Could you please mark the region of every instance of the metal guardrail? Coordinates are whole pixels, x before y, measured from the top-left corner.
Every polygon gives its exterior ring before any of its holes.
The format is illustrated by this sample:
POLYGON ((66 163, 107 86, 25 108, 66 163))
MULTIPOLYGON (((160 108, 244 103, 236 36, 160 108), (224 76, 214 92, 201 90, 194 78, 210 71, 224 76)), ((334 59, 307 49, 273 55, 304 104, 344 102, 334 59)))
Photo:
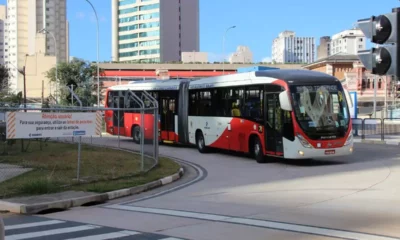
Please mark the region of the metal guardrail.
POLYGON ((356 137, 361 137, 361 139, 367 139, 369 138, 378 139, 382 141, 389 139, 396 140, 400 140, 400 118, 367 118, 363 119, 359 118, 353 118, 352 123, 353 135, 356 137))

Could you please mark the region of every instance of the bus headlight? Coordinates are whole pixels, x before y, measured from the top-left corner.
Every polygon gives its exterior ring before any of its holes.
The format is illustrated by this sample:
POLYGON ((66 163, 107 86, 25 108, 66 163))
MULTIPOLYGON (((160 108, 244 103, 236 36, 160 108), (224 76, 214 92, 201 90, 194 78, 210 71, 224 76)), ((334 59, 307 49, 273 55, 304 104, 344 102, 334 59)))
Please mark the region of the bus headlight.
POLYGON ((308 148, 313 148, 311 144, 301 135, 297 133, 297 137, 303 146, 303 147, 308 148))
POLYGON ((350 133, 344 145, 345 146, 349 145, 353 140, 353 135, 354 134, 350 133))

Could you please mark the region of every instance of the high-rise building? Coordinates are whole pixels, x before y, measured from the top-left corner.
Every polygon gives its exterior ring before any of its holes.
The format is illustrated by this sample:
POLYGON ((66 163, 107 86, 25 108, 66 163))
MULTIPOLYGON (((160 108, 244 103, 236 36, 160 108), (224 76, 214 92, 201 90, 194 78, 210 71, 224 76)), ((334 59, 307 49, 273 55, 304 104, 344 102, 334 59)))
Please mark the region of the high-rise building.
POLYGON ((332 36, 330 52, 330 55, 337 54, 346 54, 357 55, 358 50, 365 50, 366 48, 366 40, 365 36, 361 30, 356 28, 346 30, 338 33, 332 36))
POLYGON ((166 1, 156 0, 112 0, 112 61, 161 62, 180 61, 182 52, 195 52, 199 51, 199 0, 170 0, 166 1))
POLYGON ((296 37, 294 31, 285 31, 280 33, 278 37, 273 40, 272 51, 272 61, 276 63, 310 63, 315 61, 315 41, 314 37, 296 37))
POLYGON ((57 51, 57 58, 58 62, 63 62, 68 61, 69 51, 69 34, 68 25, 66 17, 66 0, 7 0, 6 40, 6 64, 10 70, 11 76, 10 80, 11 90, 20 91, 23 89, 23 79, 22 74, 18 73, 18 69, 22 69, 25 65, 27 55, 36 54, 36 45, 37 33, 44 28, 49 32, 46 37, 46 55, 54 55, 57 51))
POLYGON ((5 31, 6 13, 6 6, 4 5, 0 5, 0 65, 4 65, 5 61, 5 31))
POLYGON ((366 50, 366 40, 365 36, 361 30, 357 28, 352 29, 346 30, 333 35, 332 37, 326 36, 320 38, 320 44, 318 47, 318 59, 326 58, 332 55, 345 54, 352 55, 356 55, 359 50, 366 50))
POLYGON ((238 46, 236 52, 231 55, 229 59, 229 62, 232 63, 252 63, 253 61, 253 55, 249 47, 247 46, 238 46))
POLYGON ((324 36, 320 38, 320 43, 317 48, 317 60, 321 59, 326 58, 329 56, 330 56, 330 47, 331 37, 329 36, 324 36))

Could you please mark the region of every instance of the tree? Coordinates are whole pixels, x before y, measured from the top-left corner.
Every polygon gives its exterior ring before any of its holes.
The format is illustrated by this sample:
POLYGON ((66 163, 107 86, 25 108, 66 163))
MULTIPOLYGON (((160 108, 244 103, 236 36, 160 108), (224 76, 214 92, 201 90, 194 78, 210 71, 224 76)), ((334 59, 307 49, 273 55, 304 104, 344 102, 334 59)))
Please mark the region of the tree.
MULTIPOLYGON (((58 67, 59 91, 60 100, 59 104, 66 105, 72 105, 72 97, 68 89, 68 87, 72 86, 75 94, 79 97, 82 102, 82 106, 92 106, 97 103, 97 87, 98 89, 97 80, 97 65, 92 65, 88 62, 79 59, 75 59, 68 63, 64 62, 59 64, 58 67)), ((54 67, 46 73, 47 78, 52 82, 56 82, 56 68, 54 67)), ((104 83, 100 82, 100 102, 103 98, 103 93, 102 89, 104 83)), ((73 99, 74 104, 73 105, 78 106, 76 99, 73 99)), ((102 71, 100 68, 100 74, 102 71)))
POLYGON ((10 76, 8 68, 7 69, 4 65, 0 65, 0 91, 2 92, 8 90, 9 82, 9 78, 10 76))

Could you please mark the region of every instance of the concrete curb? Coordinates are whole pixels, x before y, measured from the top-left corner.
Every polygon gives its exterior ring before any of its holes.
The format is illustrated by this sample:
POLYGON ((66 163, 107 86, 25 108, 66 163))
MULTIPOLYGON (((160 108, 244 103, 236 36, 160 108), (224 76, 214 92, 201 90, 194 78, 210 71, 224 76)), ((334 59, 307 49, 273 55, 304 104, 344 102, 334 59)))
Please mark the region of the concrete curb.
POLYGON ((76 198, 58 200, 58 201, 47 202, 36 204, 23 204, 4 201, 0 201, 0 210, 4 211, 8 211, 12 213, 23 214, 36 214, 44 210, 55 209, 61 209, 65 210, 74 207, 82 206, 82 205, 90 203, 102 203, 106 202, 110 200, 124 197, 140 193, 159 187, 169 184, 181 178, 184 173, 184 169, 181 167, 177 173, 149 183, 135 187, 122 189, 100 194, 96 194, 88 196, 76 198))
POLYGON ((354 142, 357 143, 366 143, 370 144, 385 145, 391 145, 400 146, 400 142, 395 140, 393 141, 387 140, 381 141, 383 140, 377 140, 361 139, 355 139, 354 142))

